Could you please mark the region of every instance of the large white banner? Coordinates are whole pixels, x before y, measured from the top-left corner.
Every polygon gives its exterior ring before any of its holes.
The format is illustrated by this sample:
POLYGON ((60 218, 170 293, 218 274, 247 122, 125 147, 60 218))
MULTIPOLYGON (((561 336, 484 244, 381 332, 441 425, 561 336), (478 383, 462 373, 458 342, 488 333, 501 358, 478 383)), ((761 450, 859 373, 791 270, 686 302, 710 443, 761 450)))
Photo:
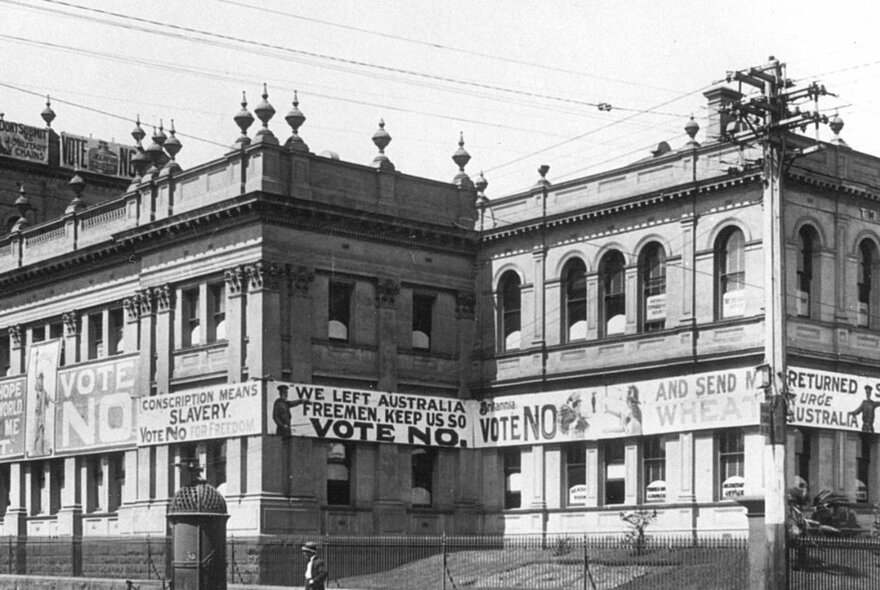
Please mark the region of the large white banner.
POLYGON ((61 133, 61 147, 60 164, 62 168, 80 169, 104 175, 126 178, 132 178, 135 174, 135 170, 131 163, 132 159, 137 152, 137 147, 125 145, 92 138, 63 133, 61 133))
POLYGON ((880 404, 880 379, 794 367, 789 367, 786 381, 790 393, 794 394, 793 415, 792 425, 852 431, 875 432, 875 410, 880 404))
POLYGON ((292 383, 270 382, 268 386, 267 420, 272 432, 276 432, 276 424, 283 407, 288 407, 292 435, 326 439, 366 441, 424 446, 455 447, 472 447, 468 404, 461 399, 331 387, 292 383), (287 388, 288 403, 283 403, 280 389, 287 388))
POLYGON ((170 394, 143 397, 138 400, 137 425, 137 444, 141 446, 158 445, 188 441, 256 435, 262 432, 262 394, 260 381, 227 384, 170 394))
POLYGON ((722 371, 580 389, 496 397, 480 401, 474 421, 476 447, 505 446, 613 438, 739 426, 757 425, 759 421, 759 402, 764 392, 757 387, 754 369, 734 369, 722 371))
POLYGON ((48 163, 49 158, 48 139, 48 130, 27 125, 4 120, 0 117, 0 155, 31 162, 48 163))

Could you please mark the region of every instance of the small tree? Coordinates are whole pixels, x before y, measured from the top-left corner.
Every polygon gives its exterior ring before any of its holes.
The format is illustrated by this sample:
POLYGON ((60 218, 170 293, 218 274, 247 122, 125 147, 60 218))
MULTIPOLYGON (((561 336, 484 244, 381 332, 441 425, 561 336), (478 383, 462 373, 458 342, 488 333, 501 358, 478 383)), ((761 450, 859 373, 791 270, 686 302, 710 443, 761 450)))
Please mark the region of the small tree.
POLYGON ((647 541, 645 533, 646 528, 656 520, 658 511, 654 510, 641 509, 630 511, 620 512, 620 517, 630 528, 626 533, 624 539, 624 543, 633 547, 637 555, 642 555, 646 547, 647 541))

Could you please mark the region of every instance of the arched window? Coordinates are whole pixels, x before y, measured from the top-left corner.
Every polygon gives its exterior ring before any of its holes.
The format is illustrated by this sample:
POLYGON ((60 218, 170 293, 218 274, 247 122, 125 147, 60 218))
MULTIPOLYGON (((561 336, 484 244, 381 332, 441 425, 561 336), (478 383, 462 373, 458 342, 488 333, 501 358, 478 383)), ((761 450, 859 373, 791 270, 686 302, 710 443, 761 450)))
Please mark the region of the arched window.
POLYGON ((518 275, 512 271, 508 271, 502 277, 499 283, 499 322, 501 341, 501 351, 519 350, 521 343, 521 302, 520 281, 518 275))
POLYGON ((715 246, 716 302, 716 317, 720 319, 742 316, 745 310, 745 266, 744 237, 742 232, 736 228, 728 228, 719 236, 715 246))
POLYGON ((617 251, 611 251, 604 255, 600 263, 599 272, 601 294, 599 298, 599 306, 600 328, 604 337, 623 333, 625 328, 625 261, 623 255, 617 251))
POLYGON ((799 242, 797 262, 797 291, 796 312, 799 317, 810 317, 812 312, 812 299, 814 279, 814 263, 818 242, 818 237, 815 229, 810 226, 803 226, 799 233, 799 242))
POLYGON ((874 277, 874 268, 878 261, 876 245, 871 240, 865 239, 859 244, 859 263, 858 284, 857 284, 859 308, 858 313, 858 325, 862 327, 869 327, 871 323, 871 317, 877 314, 872 305, 872 297, 874 277))
POLYGON ((563 300, 562 304, 563 322, 563 341, 568 342, 586 339, 586 302, 587 298, 586 289, 586 269, 582 260, 574 259, 565 264, 562 275, 563 280, 562 291, 563 300))
POLYGON ((666 258, 664 250, 660 244, 653 242, 644 248, 639 259, 640 309, 641 330, 647 332, 664 329, 667 315, 666 284, 666 258))

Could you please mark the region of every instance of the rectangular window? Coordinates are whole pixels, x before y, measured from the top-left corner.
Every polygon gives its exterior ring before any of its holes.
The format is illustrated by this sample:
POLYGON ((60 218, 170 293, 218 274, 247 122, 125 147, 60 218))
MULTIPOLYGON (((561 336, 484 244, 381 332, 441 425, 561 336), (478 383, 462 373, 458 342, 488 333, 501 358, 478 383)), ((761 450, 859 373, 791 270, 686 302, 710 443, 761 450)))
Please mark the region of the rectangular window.
POLYGON ((872 435, 861 434, 860 443, 858 446, 859 451, 856 460, 857 480, 856 485, 857 485, 855 498, 857 502, 868 502, 869 494, 869 484, 870 478, 869 474, 871 458, 871 443, 872 435))
POLYGON ((122 308, 118 308, 109 310, 109 355, 121 354, 125 352, 123 335, 124 333, 124 312, 122 308))
POLYGON ((329 285, 328 334, 328 339, 333 340, 348 342, 350 337, 351 323, 351 308, 353 285, 349 283, 344 283, 331 281, 329 285))
POLYGON ((104 356, 103 323, 103 315, 101 311, 93 314, 88 314, 88 359, 96 359, 104 356))
POLYGON ((226 308, 226 304, 225 283, 217 283, 208 286, 209 308, 209 316, 210 328, 207 341, 212 342, 226 340, 225 312, 226 308))
POLYGON ((0 518, 4 518, 7 510, 10 504, 11 469, 10 464, 9 463, 0 464, 0 518))
POLYGON ((719 485, 721 499, 740 497, 744 495, 744 438, 742 430, 738 429, 723 430, 717 434, 718 451, 719 485))
POLYGON ((327 458, 327 505, 350 505, 351 501, 351 454, 354 447, 345 443, 333 442, 329 448, 327 458))
POLYGON ((43 461, 30 462, 31 494, 30 502, 31 506, 31 515, 37 515, 41 514, 46 506, 45 504, 44 495, 46 484, 46 479, 45 466, 43 461))
POLYGON ((205 477, 209 484, 224 491, 227 478, 227 446, 225 438, 208 441, 206 448, 206 471, 205 477), (224 489, 219 487, 224 485, 224 489))
POLYGON ((412 481, 412 505, 415 507, 430 507, 432 503, 433 483, 436 452, 433 448, 425 447, 427 448, 418 448, 412 451, 411 459, 412 481))
POLYGON ((63 324, 60 322, 56 322, 49 325, 49 339, 59 339, 64 336, 63 329, 63 324))
POLYGON ((157 459, 157 449, 154 445, 149 448, 149 489, 148 493, 150 499, 155 499, 157 496, 157 474, 158 476, 157 467, 158 466, 157 459))
POLYGON ((0 377, 4 377, 10 375, 11 363, 11 353, 10 338, 7 332, 0 334, 0 377))
POLYGON ((109 455, 108 460, 108 501, 107 512, 116 512, 122 504, 122 491, 125 481, 125 470, 124 453, 114 453, 109 455))
POLYGON ((513 509, 522 507, 522 502, 521 493, 522 489, 521 478, 521 449, 517 448, 507 448, 502 450, 502 457, 504 481, 504 505, 505 509, 513 509))
POLYGON ((32 342, 35 343, 42 342, 46 340, 45 331, 45 326, 37 326, 32 329, 32 342))
POLYGON ((568 506, 583 506, 586 502, 587 487, 586 484, 586 447, 581 443, 573 443, 563 446, 565 466, 565 489, 567 492, 567 498, 565 504, 568 506))
POLYGON ((644 497, 645 502, 666 502, 666 465, 665 444, 661 436, 645 437, 643 444, 643 465, 644 497))
POLYGON ((807 428, 796 428, 794 431, 795 477, 794 486, 809 489, 812 439, 812 430, 807 428))
POLYGON ((104 510, 102 494, 105 484, 105 477, 104 468, 100 455, 92 455, 86 457, 88 477, 86 483, 86 512, 101 512, 104 510))
POLYGON ((625 449, 623 441, 608 441, 604 447, 604 505, 610 505, 623 504, 625 501, 625 481, 626 477, 625 456, 625 449))
POLYGON ((183 290, 182 295, 182 327, 183 331, 182 335, 183 346, 187 347, 192 346, 197 346, 202 343, 201 336, 201 329, 199 313, 199 288, 183 290))
POLYGON ((432 318, 435 299, 433 296, 415 293, 414 292, 412 300, 412 348, 415 350, 421 350, 426 351, 430 350, 432 333, 432 318))
POLYGON ((64 459, 56 459, 49 462, 50 476, 49 505, 49 513, 53 515, 59 512, 61 505, 61 491, 65 484, 64 463, 64 459))

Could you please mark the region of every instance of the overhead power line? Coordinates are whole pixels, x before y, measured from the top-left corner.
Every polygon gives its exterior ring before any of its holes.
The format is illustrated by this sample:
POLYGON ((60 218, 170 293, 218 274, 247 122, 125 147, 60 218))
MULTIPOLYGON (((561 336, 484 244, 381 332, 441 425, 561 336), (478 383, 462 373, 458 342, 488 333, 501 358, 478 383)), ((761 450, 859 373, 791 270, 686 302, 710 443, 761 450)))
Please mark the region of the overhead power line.
POLYGON ((329 21, 247 3, 230 0, 215 0, 221 3, 257 11, 286 17, 336 28, 423 46, 453 52, 534 68, 626 85, 667 92, 676 92, 673 89, 588 73, 556 66, 514 59, 509 57, 470 50, 430 41, 421 40, 329 21))

